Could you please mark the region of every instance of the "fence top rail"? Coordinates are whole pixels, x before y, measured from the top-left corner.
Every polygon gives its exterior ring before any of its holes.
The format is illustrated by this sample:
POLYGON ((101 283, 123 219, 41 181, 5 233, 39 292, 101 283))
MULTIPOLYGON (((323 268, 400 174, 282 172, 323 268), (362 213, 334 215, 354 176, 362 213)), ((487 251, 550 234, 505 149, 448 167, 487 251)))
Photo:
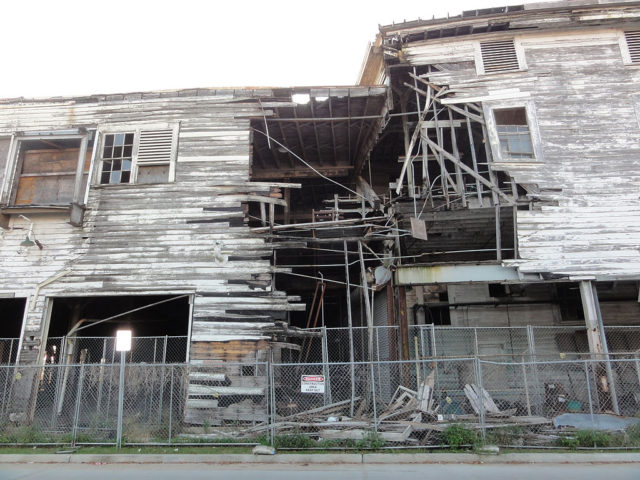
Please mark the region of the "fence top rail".
MULTIPOLYGON (((96 339, 94 340, 103 339, 111 339, 115 340, 117 338, 114 336, 75 336, 67 337, 63 336, 61 337, 49 337, 48 340, 60 340, 65 338, 82 339, 96 339)), ((166 339, 164 338, 173 339, 185 339, 188 337, 185 335, 174 336, 168 335, 159 335, 157 336, 135 336, 131 337, 133 340, 138 339, 166 339)))
POLYGON ((592 364, 613 363, 611 364, 635 363, 637 359, 626 359, 622 358, 608 359, 605 358, 601 359, 584 359, 562 360, 529 361, 521 362, 501 362, 478 359, 479 363, 484 364, 490 364, 503 366, 508 365, 522 366, 533 365, 550 365, 573 364, 592 364))
MULTIPOLYGON (((195 371, 213 368, 224 368, 248 366, 269 366, 268 362, 225 362, 201 364, 197 364, 181 362, 175 363, 168 363, 134 362, 126 361, 126 367, 144 368, 147 367, 153 368, 174 367, 184 367, 195 371)), ((120 362, 103 363, 57 363, 53 364, 49 363, 43 364, 0 364, 0 369, 56 368, 75 367, 120 367, 120 362)), ((256 376, 254 375, 244 375, 247 376, 256 376)), ((322 365, 320 364, 312 364, 315 365, 322 365)))
MULTIPOLYGON (((471 331, 478 330, 525 330, 529 327, 535 329, 564 330, 583 330, 587 327, 584 325, 533 325, 507 326, 467 326, 445 325, 424 324, 422 325, 409 325, 409 328, 428 329, 433 329, 437 331, 448 330, 467 330, 471 331)), ((640 325, 604 325, 605 330, 640 330, 640 325)), ((324 328, 327 332, 340 331, 348 331, 350 327, 317 327, 304 330, 321 332, 324 328)), ((379 325, 373 327, 374 330, 379 329, 398 329, 399 325, 379 325)), ((366 326, 355 326, 350 328, 355 331, 361 330, 365 331, 370 328, 366 326)))

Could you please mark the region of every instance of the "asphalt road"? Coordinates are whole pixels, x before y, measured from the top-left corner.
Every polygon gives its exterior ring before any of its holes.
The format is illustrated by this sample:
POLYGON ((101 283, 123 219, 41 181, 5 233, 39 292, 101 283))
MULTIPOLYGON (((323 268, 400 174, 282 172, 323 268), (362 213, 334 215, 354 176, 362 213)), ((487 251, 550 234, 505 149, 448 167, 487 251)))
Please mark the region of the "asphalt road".
POLYGON ((496 465, 474 464, 348 465, 230 465, 186 464, 180 465, 146 464, 139 465, 127 464, 0 464, 0 480, 52 480, 56 479, 75 480, 122 480, 130 478, 137 480, 185 480, 189 479, 228 480, 240 479, 245 480, 354 480, 358 479, 377 480, 444 479, 485 480, 551 480, 555 479, 604 480, 640 479, 640 466, 635 464, 577 465, 562 464, 554 465, 522 465, 502 464, 496 465))

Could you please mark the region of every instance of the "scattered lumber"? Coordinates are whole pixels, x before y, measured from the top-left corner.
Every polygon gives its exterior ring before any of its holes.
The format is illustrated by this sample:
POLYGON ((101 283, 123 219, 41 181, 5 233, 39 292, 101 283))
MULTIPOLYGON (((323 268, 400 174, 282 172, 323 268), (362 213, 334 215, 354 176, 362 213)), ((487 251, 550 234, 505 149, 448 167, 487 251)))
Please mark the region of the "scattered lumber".
POLYGON ((466 384, 464 387, 464 392, 475 413, 480 416, 481 413, 491 413, 500 415, 501 413, 493 400, 486 390, 474 384, 466 384))

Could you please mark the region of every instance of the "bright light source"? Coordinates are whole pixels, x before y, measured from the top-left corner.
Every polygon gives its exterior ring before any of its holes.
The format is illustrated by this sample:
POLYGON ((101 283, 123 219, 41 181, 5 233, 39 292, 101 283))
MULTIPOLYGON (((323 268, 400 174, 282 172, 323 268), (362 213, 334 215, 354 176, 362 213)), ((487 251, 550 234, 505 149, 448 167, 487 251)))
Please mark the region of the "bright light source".
POLYGON ((308 94, 293 94, 291 98, 292 98, 292 101, 298 104, 305 104, 309 103, 310 99, 310 95, 308 94))
POLYGON ((131 330, 118 330, 116 333, 116 351, 122 352, 123 351, 131 351, 131 342, 132 334, 131 330))
POLYGON ((315 99, 318 102, 322 102, 326 101, 329 97, 327 96, 316 96, 315 99))

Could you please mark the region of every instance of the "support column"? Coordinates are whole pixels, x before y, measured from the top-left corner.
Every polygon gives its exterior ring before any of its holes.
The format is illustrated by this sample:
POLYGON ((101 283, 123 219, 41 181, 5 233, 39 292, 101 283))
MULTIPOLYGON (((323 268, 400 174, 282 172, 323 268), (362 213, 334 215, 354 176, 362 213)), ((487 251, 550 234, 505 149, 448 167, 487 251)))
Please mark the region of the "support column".
MULTIPOLYGON (((404 286, 398 286, 398 307, 400 331, 400 350, 401 360, 406 361, 410 359, 409 342, 408 325, 406 301, 406 290, 404 286)), ((402 373, 403 385, 411 385, 410 379, 411 381, 410 371, 407 364, 403 364, 401 369, 402 373)))
POLYGON ((585 319, 587 330, 588 341, 591 355, 593 359, 604 360, 604 372, 602 372, 602 367, 599 363, 597 367, 597 376, 599 380, 597 387, 599 395, 604 398, 602 403, 610 405, 612 409, 616 414, 620 414, 619 410, 612 369, 600 310, 596 287, 592 281, 587 280, 585 281, 580 281, 580 290, 585 319))
POLYGON ((592 287, 591 281, 580 281, 579 285, 584 314, 590 353, 593 359, 602 359, 604 352, 602 341, 602 337, 598 320, 596 301, 592 287))

